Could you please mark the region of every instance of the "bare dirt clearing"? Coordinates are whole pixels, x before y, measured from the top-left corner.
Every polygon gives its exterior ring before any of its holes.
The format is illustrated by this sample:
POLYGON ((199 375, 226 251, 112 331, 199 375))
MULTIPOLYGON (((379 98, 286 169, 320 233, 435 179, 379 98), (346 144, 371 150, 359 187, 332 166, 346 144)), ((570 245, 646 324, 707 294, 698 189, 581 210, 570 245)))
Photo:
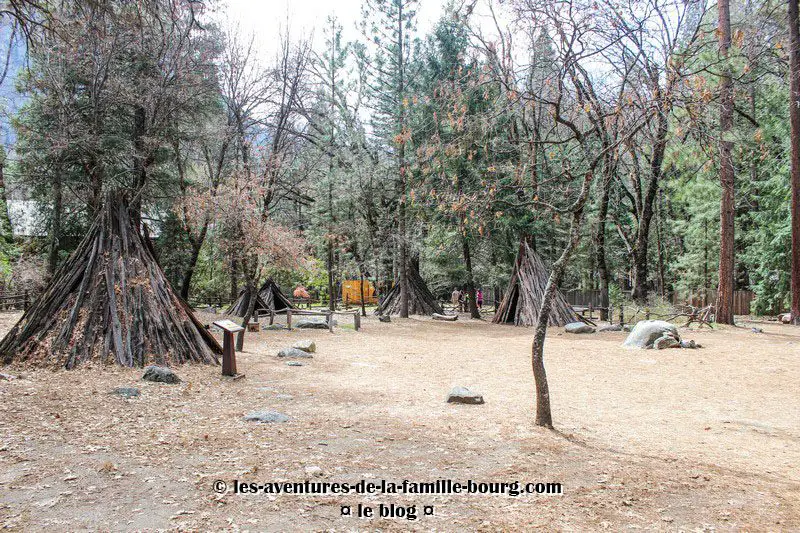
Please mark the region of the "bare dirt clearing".
MULTIPOLYGON (((2 372, 22 375, 22 379, 0 382, 0 525, 13 530, 152 529, 348 530, 357 528, 462 530, 467 529, 718 529, 797 530, 800 524, 800 329, 766 324, 762 335, 743 328, 686 333, 705 347, 699 350, 636 351, 621 348, 624 332, 573 336, 552 327, 545 351, 557 433, 533 427, 533 383, 530 367, 530 330, 466 321, 443 323, 421 318, 382 324, 370 316, 359 333, 343 328, 336 331, 266 331, 250 336, 237 365, 248 377, 237 382, 222 379, 219 367, 186 366, 175 369, 185 381, 178 386, 141 382, 142 370, 86 368, 67 372, 4 367, 2 372), (326 481, 401 480, 557 481, 564 484, 564 496, 405 496, 214 494, 212 481, 304 481, 311 466, 320 467, 326 481), (341 518, 340 505, 434 504, 436 515, 415 520, 341 518), (275 352, 301 338, 315 339, 318 352, 301 367, 290 367, 275 352), (467 406, 444 403, 453 385, 464 385, 484 394, 486 405, 467 406), (287 424, 259 424, 242 421, 243 414, 271 408, 292 417, 287 424), (111 388, 137 386, 142 395, 129 400, 108 394, 111 388)), ((3 334, 16 317, 2 315, 0 325, 3 334)))

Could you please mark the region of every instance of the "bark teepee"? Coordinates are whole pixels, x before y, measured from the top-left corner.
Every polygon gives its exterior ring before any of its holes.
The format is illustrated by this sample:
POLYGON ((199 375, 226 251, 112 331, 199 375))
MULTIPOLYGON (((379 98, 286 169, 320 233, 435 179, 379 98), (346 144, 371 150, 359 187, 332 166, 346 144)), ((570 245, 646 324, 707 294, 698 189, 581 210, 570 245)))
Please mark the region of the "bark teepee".
MULTIPOLYGON (((549 271, 540 257, 532 248, 527 238, 522 238, 511 278, 503 299, 493 319, 493 323, 512 323, 518 326, 533 326, 537 323, 541 301, 545 291, 549 275, 549 271)), ((556 292, 549 318, 549 326, 562 326, 568 323, 581 321, 559 290, 556 292)))
MULTIPOLYGON (((256 295, 257 300, 254 311, 269 311, 271 310, 278 311, 295 308, 282 292, 271 277, 262 286, 256 295)), ((249 303, 249 299, 246 293, 246 290, 242 290, 239 295, 236 301, 226 310, 226 314, 237 316, 245 316, 249 303)))
MULTIPOLYGON (((444 314, 441 306, 429 290, 426 284, 419 274, 416 268, 409 268, 407 277, 408 283, 408 291, 409 315, 424 315, 431 316, 433 313, 444 314)), ((400 312, 400 284, 396 282, 381 300, 379 305, 375 312, 378 315, 398 315, 400 312)))
POLYGON ((6 363, 21 361, 33 364, 72 368, 89 361, 117 364, 130 367, 151 364, 177 364, 190 362, 216 363, 222 350, 216 340, 195 318, 187 305, 173 290, 157 262, 148 239, 143 237, 129 210, 128 203, 122 193, 111 193, 106 196, 105 204, 86 236, 73 253, 58 269, 44 292, 0 343, 0 357, 6 363))

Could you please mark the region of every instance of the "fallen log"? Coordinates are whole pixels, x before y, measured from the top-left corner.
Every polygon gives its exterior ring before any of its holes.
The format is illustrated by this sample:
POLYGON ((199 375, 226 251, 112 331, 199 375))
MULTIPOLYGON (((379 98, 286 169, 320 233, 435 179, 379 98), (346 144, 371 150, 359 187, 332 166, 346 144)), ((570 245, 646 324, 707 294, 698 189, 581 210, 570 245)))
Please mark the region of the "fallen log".
POLYGON ((454 322, 458 319, 458 315, 446 315, 437 313, 433 313, 431 317, 435 320, 438 320, 454 322))

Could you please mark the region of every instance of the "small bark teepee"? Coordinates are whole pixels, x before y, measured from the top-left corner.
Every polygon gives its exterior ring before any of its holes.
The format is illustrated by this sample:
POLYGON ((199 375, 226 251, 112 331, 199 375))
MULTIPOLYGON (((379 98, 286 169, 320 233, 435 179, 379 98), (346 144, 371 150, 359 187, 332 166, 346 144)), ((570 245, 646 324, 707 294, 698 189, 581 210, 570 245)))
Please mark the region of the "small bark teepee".
POLYGON ((58 269, 44 292, 0 343, 0 357, 6 363, 17 361, 70 368, 89 361, 117 364, 130 367, 151 364, 178 364, 186 362, 216 363, 222 351, 217 341, 194 316, 187 305, 173 290, 157 262, 149 241, 142 236, 130 213, 127 201, 121 193, 107 194, 103 208, 84 239, 73 253, 58 269))
MULTIPOLYGON (((282 292, 271 277, 262 286, 256 295, 257 300, 254 311, 280 311, 286 309, 291 309, 295 308, 282 292)), ((237 316, 245 316, 249 305, 249 299, 246 293, 246 290, 242 290, 239 295, 236 301, 226 310, 226 314, 237 316)))
MULTIPOLYGON (((548 280, 549 272, 543 261, 530 245, 527 238, 522 238, 511 278, 503 299, 493 319, 493 323, 512 323, 518 326, 531 326, 536 325, 538 319, 540 306, 548 280)), ((560 291, 556 291, 548 323, 552 326, 562 326, 568 323, 581 321, 560 291)))
MULTIPOLYGON (((409 268, 407 277, 408 283, 408 293, 409 315, 424 315, 431 316, 433 313, 444 314, 441 306, 429 290, 426 284, 415 268, 409 268)), ((400 315, 400 287, 399 283, 395 283, 393 287, 389 290, 381 301, 375 312, 378 315, 400 315)))

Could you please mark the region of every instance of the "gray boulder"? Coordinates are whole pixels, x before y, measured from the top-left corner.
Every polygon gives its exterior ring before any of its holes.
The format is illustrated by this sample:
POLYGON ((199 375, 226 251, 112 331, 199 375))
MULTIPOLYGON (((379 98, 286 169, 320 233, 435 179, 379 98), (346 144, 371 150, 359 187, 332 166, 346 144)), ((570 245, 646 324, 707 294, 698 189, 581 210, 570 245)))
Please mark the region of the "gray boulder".
POLYGON ((609 325, 601 326, 598 330, 598 332, 618 332, 623 331, 623 329, 622 325, 618 324, 613 324, 609 325))
POLYGON ((140 392, 138 388, 130 387, 119 387, 112 390, 110 394, 116 395, 125 398, 131 398, 140 396, 140 392))
POLYGON ((476 405, 485 403, 482 395, 472 391, 465 387, 457 386, 452 389, 448 395, 447 402, 452 403, 471 404, 476 405))
POLYGON ((278 423, 290 421, 290 417, 276 411, 269 410, 267 411, 259 411, 250 413, 244 416, 244 420, 249 421, 263 423, 278 423))
POLYGON ((181 383, 180 379, 174 371, 166 367, 153 365, 147 367, 143 376, 142 377, 143 380, 154 382, 158 382, 172 384, 181 383))
POLYGON ((292 366, 295 367, 304 366, 304 363, 297 361, 289 361, 285 364, 288 366, 292 366))
POLYGON ((277 356, 281 358, 290 358, 294 359, 299 358, 311 358, 314 356, 312 354, 302 350, 293 347, 280 349, 277 356))
POLYGON ((265 330, 283 330, 287 329, 286 325, 280 324, 272 324, 264 327, 265 330))
POLYGON ((292 347, 305 352, 312 353, 316 353, 316 343, 312 340, 300 340, 293 343, 292 347))
POLYGON ((680 343, 680 348, 693 349, 699 348, 702 347, 693 340, 681 340, 680 343))
POLYGON ((652 348, 656 340, 663 337, 672 337, 675 341, 680 342, 680 337, 676 327, 672 324, 665 321, 657 320, 645 320, 637 323, 623 344, 623 346, 629 347, 646 348, 652 348))
POLYGON ((595 328, 589 325, 582 322, 572 322, 574 323, 569 323, 564 326, 565 332, 574 334, 593 333, 595 332, 595 328))
MULTIPOLYGON (((311 318, 303 319, 299 320, 295 325, 296 328, 303 329, 328 329, 328 325, 326 319, 323 317, 309 317, 311 318)), ((333 325, 335 326, 338 324, 334 318, 333 325)))
POLYGON ((668 335, 657 338, 653 344, 653 348, 659 350, 678 347, 682 347, 682 342, 668 335))
POLYGON ((379 317, 379 321, 383 323, 389 323, 391 322, 391 318, 390 315, 380 315, 379 317))

